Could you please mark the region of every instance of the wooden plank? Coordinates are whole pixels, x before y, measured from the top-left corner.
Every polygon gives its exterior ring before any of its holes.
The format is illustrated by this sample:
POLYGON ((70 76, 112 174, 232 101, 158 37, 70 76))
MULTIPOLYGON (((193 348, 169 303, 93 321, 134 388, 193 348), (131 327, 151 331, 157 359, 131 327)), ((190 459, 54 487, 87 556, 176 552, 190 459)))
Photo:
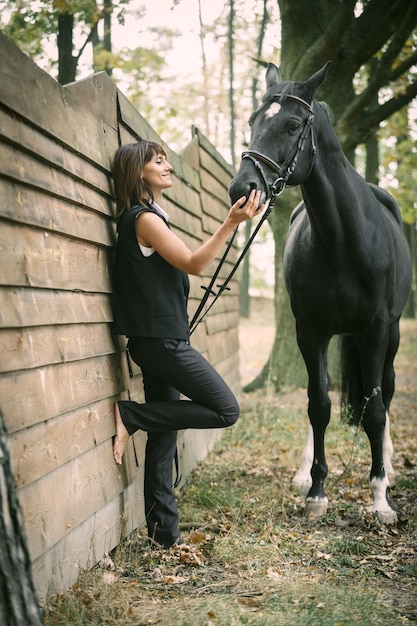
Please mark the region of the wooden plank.
MULTIPOLYGON (((24 487, 98 445, 111 439, 115 435, 114 418, 114 403, 119 397, 108 398, 75 411, 63 414, 55 418, 35 425, 13 434, 9 439, 16 488, 24 487)), ((134 436, 136 454, 130 444, 126 451, 126 455, 130 457, 129 464, 136 464, 136 458, 140 467, 145 460, 140 448, 146 438, 145 432, 139 431, 134 436)))
POLYGON ((181 152, 181 157, 195 169, 198 170, 200 169, 200 153, 198 139, 197 137, 193 137, 192 139, 181 152))
POLYGON ((214 306, 213 309, 213 313, 207 317, 207 331, 209 336, 215 335, 220 332, 224 331, 233 330, 237 327, 239 319, 238 315, 238 311, 233 310, 231 311, 226 311, 219 314, 218 311, 214 311, 214 306))
POLYGON ((108 246, 115 246, 116 238, 115 226, 112 220, 95 211, 76 206, 64 199, 45 194, 41 191, 32 189, 4 179, 0 179, 0 190, 2 197, 2 202, 0 206, 0 215, 10 220, 50 230, 76 238, 108 246))
POLYGON ((217 161, 225 171, 229 172, 231 177, 233 177, 234 173, 233 167, 230 165, 209 141, 201 132, 197 127, 193 127, 193 134, 198 137, 199 144, 201 149, 211 155, 211 157, 217 161))
POLYGON ((176 179, 174 174, 174 183, 171 188, 164 191, 164 195, 180 207, 187 210, 199 217, 201 213, 201 202, 199 192, 184 182, 180 182, 180 179, 176 179))
POLYGON ((223 361, 232 354, 236 353, 239 348, 239 344, 237 332, 233 332, 230 328, 229 331, 218 333, 210 338, 209 345, 209 360, 214 366, 223 361))
POLYGON ((114 337, 108 324, 77 324, 67 325, 28 327, 16 329, 0 329, 0 372, 9 372, 78 360, 113 353, 116 347, 114 337))
POLYGON ((0 219, 0 266, 2 267, 3 283, 15 286, 29 286, 53 289, 78 290, 107 293, 111 291, 110 272, 106 249, 42 230, 12 224, 0 219))
MULTIPOLYGON (((0 109, 0 138, 6 144, 20 152, 24 152, 38 161, 42 161, 55 169, 60 169, 68 175, 83 181, 111 196, 112 190, 108 173, 95 164, 91 163, 81 155, 75 154, 59 143, 53 138, 47 136, 32 126, 0 109)), ((113 130, 114 138, 113 143, 117 147, 117 133, 113 130)))
POLYGON ((112 207, 110 198, 103 193, 99 193, 80 180, 67 175, 67 173, 39 161, 33 156, 26 154, 7 144, 3 144, 0 153, 0 176, 8 178, 20 184, 31 187, 43 194, 47 193, 74 203, 74 205, 88 207, 108 215, 112 214, 112 207))
MULTIPOLYGON (((117 113, 117 86, 104 70, 93 75, 69 84, 65 85, 65 89, 73 94, 78 100, 83 102, 86 108, 91 109, 97 115, 107 122, 108 125, 116 131, 118 126, 117 113)), ((112 147, 108 151, 111 155, 113 150, 112 147)))
POLYGON ((140 472, 134 483, 76 528, 69 529, 65 537, 33 561, 32 569, 37 595, 40 600, 46 600, 50 595, 63 593, 77 581, 81 571, 92 568, 104 555, 110 553, 122 538, 131 534, 133 530, 144 525, 142 477, 140 472))
POLYGON ((21 488, 49 473, 99 444, 110 439, 115 433, 113 411, 115 398, 107 398, 34 425, 11 435, 9 441, 16 487, 21 488))
POLYGON ((220 200, 203 189, 202 188, 201 195, 201 204, 203 208, 203 212, 207 214, 221 222, 225 219, 228 210, 230 206, 230 202, 220 200))
POLYGON ((2 400, 2 407, 5 426, 9 434, 64 413, 90 404, 107 397, 115 396, 124 390, 124 384, 121 361, 121 355, 114 354, 73 362, 54 365, 2 375, 0 379, 0 396, 2 400))
POLYGON ((205 322, 203 321, 198 325, 196 329, 193 333, 191 337, 191 345, 196 348, 199 352, 205 355, 208 353, 208 338, 205 327, 205 322))
POLYGON ((227 206, 231 204, 227 188, 223 186, 223 184, 216 179, 211 172, 201 169, 200 172, 202 187, 205 190, 215 197, 227 206))
POLYGON ((239 367, 239 357, 238 353, 234 353, 222 361, 216 364, 216 368, 219 373, 227 382, 239 401, 241 393, 240 368, 239 367))
POLYGON ((32 560, 49 549, 57 542, 67 535, 70 529, 75 528, 120 494, 126 486, 136 479, 136 464, 128 462, 128 458, 133 459, 133 455, 127 455, 122 467, 117 466, 114 461, 110 439, 74 459, 56 470, 18 491, 24 517, 29 549, 32 560))
MULTIPOLYGON (((0 33, 0 58, 7 59, 7 63, 2 63, 0 67, 0 83, 2 87, 0 94, 0 102, 51 136, 93 161, 108 169, 110 162, 106 134, 103 130, 103 120, 67 89, 63 87, 37 66, 8 39, 4 34, 0 33), (25 85, 26 93, 34 94, 34 97, 22 97, 22 85, 25 85)), ((109 89, 116 88, 109 78, 109 89)))
POLYGON ((77 323, 75 324, 108 322, 112 321, 111 299, 108 294, 84 293, 80 291, 65 291, 20 287, 10 287, 0 286, 0 324, 2 328, 77 323))
POLYGON ((223 186, 227 193, 228 188, 233 177, 232 172, 230 169, 225 170, 223 166, 217 161, 219 160, 213 158, 211 154, 207 153, 204 149, 200 149, 200 167, 213 176, 216 181, 223 186))
POLYGON ((202 233, 201 210, 190 213, 182 207, 172 202, 167 198, 163 198, 160 204, 166 210, 169 215, 169 221, 172 227, 174 226, 190 238, 201 240, 202 233))

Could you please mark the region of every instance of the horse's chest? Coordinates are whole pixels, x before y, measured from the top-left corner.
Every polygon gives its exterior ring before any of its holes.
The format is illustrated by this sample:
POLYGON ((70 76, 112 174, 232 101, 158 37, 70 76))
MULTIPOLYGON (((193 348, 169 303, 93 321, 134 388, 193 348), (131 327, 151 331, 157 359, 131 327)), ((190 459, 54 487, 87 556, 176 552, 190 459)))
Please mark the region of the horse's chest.
POLYGON ((361 274, 352 262, 331 255, 321 249, 313 249, 310 244, 300 244, 296 250, 290 248, 285 251, 283 261, 285 281, 296 317, 302 317, 316 320, 317 324, 329 325, 327 318, 331 318, 334 332, 342 332, 349 324, 349 320, 356 319, 367 315, 367 304, 373 289, 366 275, 361 274))

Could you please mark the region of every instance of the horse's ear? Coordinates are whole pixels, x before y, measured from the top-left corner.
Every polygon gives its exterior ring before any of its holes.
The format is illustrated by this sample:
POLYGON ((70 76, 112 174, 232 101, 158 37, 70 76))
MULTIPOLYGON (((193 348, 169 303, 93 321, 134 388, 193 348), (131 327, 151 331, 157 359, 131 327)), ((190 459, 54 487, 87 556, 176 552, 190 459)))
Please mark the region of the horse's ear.
POLYGON ((269 88, 281 82, 281 78, 280 71, 276 65, 272 63, 268 63, 268 65, 266 73, 266 85, 268 90, 270 89, 269 88))
POLYGON ((331 63, 331 61, 327 61, 325 65, 308 79, 303 85, 308 89, 310 95, 310 99, 312 100, 319 86, 323 83, 325 79, 331 63))

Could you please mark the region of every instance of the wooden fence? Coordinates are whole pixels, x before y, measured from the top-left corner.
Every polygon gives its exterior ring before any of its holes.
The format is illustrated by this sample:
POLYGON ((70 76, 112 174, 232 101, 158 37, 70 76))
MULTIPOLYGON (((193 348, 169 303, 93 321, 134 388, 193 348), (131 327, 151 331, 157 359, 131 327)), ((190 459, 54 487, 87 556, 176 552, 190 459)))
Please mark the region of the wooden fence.
MULTIPOLYGON (((63 88, 35 65, 4 36, 0 34, 0 268, 0 407, 8 434, 16 489, 23 511, 36 588, 40 599, 64 590, 76 581, 80 569, 91 567, 124 537, 144 524, 142 491, 145 433, 137 433, 130 441, 122 468, 117 467, 112 458, 113 410, 114 400, 129 397, 143 402, 140 370, 128 371, 124 341, 111 333, 111 259, 116 237, 109 171, 113 155, 119 144, 144 138, 162 141, 104 72, 63 88)), ((177 233, 192 250, 201 244, 225 216, 229 204, 227 188, 233 173, 230 167, 203 136, 194 128, 191 141, 180 156, 166 146, 174 171, 174 187, 166 192, 163 204, 177 233)), ((193 343, 215 365, 237 394, 239 389, 237 284, 232 282, 232 291, 224 295, 193 335, 193 343)), ((182 431, 179 437, 180 467, 184 480, 198 460, 203 458, 219 436, 219 431, 182 431)), ((205 277, 191 280, 190 316, 194 311, 215 267, 213 263, 205 277)))

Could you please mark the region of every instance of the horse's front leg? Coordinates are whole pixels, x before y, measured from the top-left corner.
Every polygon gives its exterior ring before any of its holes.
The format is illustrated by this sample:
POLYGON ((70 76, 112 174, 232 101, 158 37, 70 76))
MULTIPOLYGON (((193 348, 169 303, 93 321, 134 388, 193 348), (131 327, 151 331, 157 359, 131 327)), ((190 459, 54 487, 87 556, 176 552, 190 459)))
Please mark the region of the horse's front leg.
MULTIPOLYGON (((309 379, 308 384, 308 412, 311 428, 309 432, 310 441, 312 434, 313 451, 312 460, 310 464, 311 484, 305 502, 305 515, 309 518, 315 518, 326 514, 328 502, 324 488, 324 483, 328 470, 325 455, 325 446, 324 441, 326 429, 330 419, 331 403, 328 393, 327 376, 327 343, 318 343, 315 338, 305 337, 298 331, 297 336, 299 346, 306 364, 309 379)), ((303 454, 305 462, 308 458, 308 450, 311 445, 308 440, 303 454)))

